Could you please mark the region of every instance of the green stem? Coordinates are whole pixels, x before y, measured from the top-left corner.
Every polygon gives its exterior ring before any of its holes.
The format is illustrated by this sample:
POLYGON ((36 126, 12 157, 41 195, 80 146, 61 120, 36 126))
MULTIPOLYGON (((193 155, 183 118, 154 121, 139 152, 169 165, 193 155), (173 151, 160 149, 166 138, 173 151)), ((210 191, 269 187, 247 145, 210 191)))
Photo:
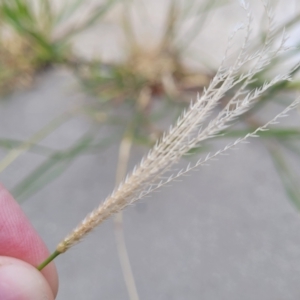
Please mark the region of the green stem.
POLYGON ((56 250, 36 268, 40 271, 45 267, 59 255, 62 254, 56 250))

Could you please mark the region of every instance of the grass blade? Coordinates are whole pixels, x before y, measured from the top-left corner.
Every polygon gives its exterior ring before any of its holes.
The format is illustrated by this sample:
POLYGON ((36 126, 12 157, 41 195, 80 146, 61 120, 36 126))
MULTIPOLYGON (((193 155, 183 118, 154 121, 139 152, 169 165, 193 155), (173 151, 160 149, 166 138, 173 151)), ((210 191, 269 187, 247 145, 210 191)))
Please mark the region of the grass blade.
POLYGON ((280 177, 284 187, 289 198, 298 210, 300 211, 300 194, 299 183, 295 176, 290 169, 283 155, 279 150, 278 147, 268 145, 267 148, 269 152, 280 177))
POLYGON ((64 113, 52 121, 40 130, 29 139, 21 144, 16 148, 11 150, 0 162, 0 173, 6 169, 9 165, 23 153, 30 149, 32 147, 39 141, 43 139, 54 130, 68 120, 71 116, 70 114, 64 113))
POLYGON ((115 137, 111 137, 102 139, 101 141, 94 144, 92 143, 95 138, 88 134, 84 136, 69 149, 64 151, 60 151, 55 153, 33 171, 23 180, 17 185, 13 188, 12 193, 17 201, 22 202, 35 193, 57 178, 66 171, 68 167, 72 164, 77 157, 84 154, 94 154, 108 147, 115 141, 115 137))
POLYGON ((12 194, 14 195, 15 199, 19 201, 24 200, 39 190, 46 185, 51 182, 65 171, 76 157, 86 151, 88 146, 90 146, 93 140, 90 136, 86 136, 81 139, 70 149, 62 152, 58 152, 53 155, 38 167, 14 188, 13 187, 12 194))
MULTIPOLYGON (((11 139, 7 138, 3 138, 1 139, 0 140, 0 147, 5 149, 8 150, 12 150, 21 146, 24 142, 19 140, 11 139)), ((46 156, 53 153, 55 150, 48 147, 43 146, 35 144, 35 145, 32 146, 32 148, 27 149, 33 153, 44 155, 46 156)))

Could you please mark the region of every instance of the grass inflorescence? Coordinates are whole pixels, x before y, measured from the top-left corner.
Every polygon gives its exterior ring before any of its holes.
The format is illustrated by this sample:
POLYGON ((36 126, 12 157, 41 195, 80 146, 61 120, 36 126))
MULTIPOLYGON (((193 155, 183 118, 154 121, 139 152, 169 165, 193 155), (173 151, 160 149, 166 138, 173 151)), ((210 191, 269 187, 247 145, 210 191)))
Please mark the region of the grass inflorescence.
POLYGON ((284 116, 300 102, 296 100, 270 121, 226 146, 222 149, 199 159, 194 165, 190 165, 178 172, 173 171, 173 166, 192 149, 199 146, 205 140, 213 138, 226 129, 239 117, 252 109, 266 91, 280 82, 290 81, 293 70, 275 76, 258 87, 251 88, 251 84, 257 74, 261 73, 271 62, 284 52, 290 50, 285 45, 287 38, 283 30, 280 42, 274 45, 274 36, 275 28, 273 15, 269 6, 265 5, 266 14, 268 19, 268 29, 264 42, 256 52, 252 53, 248 52, 253 16, 248 4, 243 2, 243 7, 246 12, 247 22, 237 27, 229 37, 228 46, 221 64, 210 83, 190 106, 184 111, 175 124, 166 132, 162 136, 137 167, 136 166, 105 200, 93 211, 65 238, 58 245, 55 253, 63 253, 77 243, 87 234, 112 215, 119 212, 129 205, 150 194, 181 176, 202 165, 246 140, 250 137, 255 137, 258 133, 268 130, 268 126, 275 123, 280 118, 284 116), (227 66, 228 55, 235 36, 241 29, 245 32, 243 42, 234 62, 227 66), (222 99, 232 90, 234 91, 227 99, 226 103, 215 117, 211 118, 212 112, 219 106, 222 99), (244 72, 243 67, 250 65, 244 72))

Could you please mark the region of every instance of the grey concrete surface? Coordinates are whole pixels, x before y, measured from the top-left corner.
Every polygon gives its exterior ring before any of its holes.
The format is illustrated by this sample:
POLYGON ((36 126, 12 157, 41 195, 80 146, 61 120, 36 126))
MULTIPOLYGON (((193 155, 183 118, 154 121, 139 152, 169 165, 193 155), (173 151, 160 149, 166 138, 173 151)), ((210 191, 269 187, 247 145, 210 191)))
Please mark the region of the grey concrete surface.
MULTIPOLYGON (((266 151, 257 139, 245 145, 205 167, 147 199, 127 209, 124 215, 124 222, 127 246, 141 300, 159 299, 252 300, 295 300, 300 298, 300 216, 287 198, 276 171, 266 151)), ((91 209, 98 205, 113 188, 118 148, 115 144, 109 149, 95 155, 85 155, 76 160, 65 173, 26 201, 22 206, 28 216, 51 250, 91 209)), ((81 243, 56 260, 61 283, 57 300, 128 299, 118 259, 112 223, 107 221, 81 243)), ((73 105, 73 101, 79 103, 85 99, 75 88, 75 80, 65 71, 55 70, 40 76, 32 90, 16 93, 0 102, 0 137, 26 139, 63 110, 73 105)), ((60 149, 69 146, 92 126, 88 118, 77 117, 61 127, 43 141, 42 145, 60 149)), ((0 175, 0 180, 10 189, 46 158, 29 152, 20 157, 0 175)), ((131 166, 141 157, 145 149, 134 147, 131 166)), ((1 157, 5 154, 2 150, 1 157)))

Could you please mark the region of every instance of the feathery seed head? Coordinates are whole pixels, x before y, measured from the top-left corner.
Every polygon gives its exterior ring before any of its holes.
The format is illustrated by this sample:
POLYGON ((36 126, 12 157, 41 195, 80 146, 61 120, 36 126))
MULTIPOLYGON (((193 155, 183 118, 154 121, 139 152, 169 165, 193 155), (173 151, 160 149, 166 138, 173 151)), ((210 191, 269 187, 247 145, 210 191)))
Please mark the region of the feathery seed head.
POLYGON ((186 154, 192 149, 199 146, 200 142, 216 136, 241 115, 253 107, 259 97, 270 87, 283 80, 291 80, 290 73, 278 75, 255 90, 251 90, 248 85, 255 80, 255 75, 265 69, 282 51, 286 51, 285 44, 287 38, 284 31, 278 47, 273 46, 275 31, 273 14, 268 3, 264 3, 268 21, 268 32, 264 43, 260 49, 251 55, 246 51, 249 41, 251 31, 252 15, 248 2, 241 0, 241 6, 246 10, 247 18, 247 23, 236 27, 229 39, 222 62, 215 76, 211 81, 208 87, 203 90, 202 94, 197 94, 196 102, 191 102, 189 109, 185 110, 178 119, 175 125, 170 127, 168 132, 164 133, 162 137, 126 178, 101 205, 85 218, 72 233, 65 238, 57 247, 57 251, 62 253, 79 241, 96 226, 113 214, 118 212, 134 202, 144 197, 193 170, 204 165, 219 155, 223 155, 227 151, 246 141, 250 137, 254 137, 261 131, 265 131, 269 125, 273 124, 280 118, 284 116, 298 104, 298 99, 273 119, 261 127, 228 145, 216 152, 198 160, 194 166, 190 165, 176 173, 172 172, 165 180, 161 176, 172 170, 173 165, 179 161, 182 156, 186 154), (235 35, 238 30, 245 30, 244 39, 236 59, 227 69, 224 65, 227 61, 228 54, 235 35), (204 123, 218 105, 225 94, 236 87, 235 94, 229 100, 225 107, 205 126, 204 123), (251 66, 243 73, 243 68, 250 62, 251 66))

